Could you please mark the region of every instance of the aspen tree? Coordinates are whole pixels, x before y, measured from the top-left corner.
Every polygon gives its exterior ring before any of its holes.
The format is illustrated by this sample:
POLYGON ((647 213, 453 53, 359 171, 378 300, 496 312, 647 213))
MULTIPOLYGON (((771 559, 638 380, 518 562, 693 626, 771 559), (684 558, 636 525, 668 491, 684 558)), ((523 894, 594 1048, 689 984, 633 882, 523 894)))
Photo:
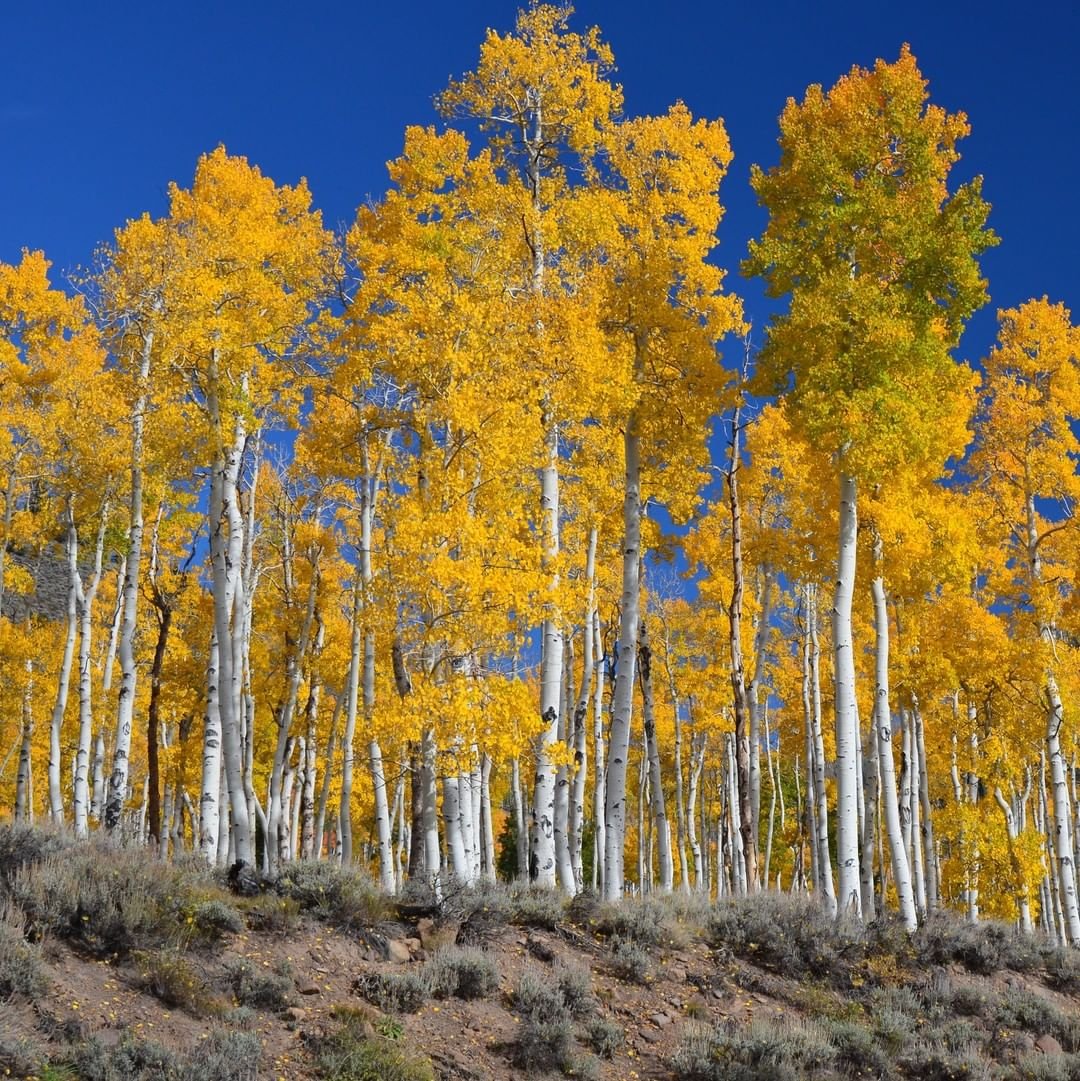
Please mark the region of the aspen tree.
POLYGON ((948 172, 958 156, 955 143, 969 131, 965 117, 928 104, 926 85, 907 46, 895 63, 878 62, 872 70, 855 68, 827 92, 813 85, 800 103, 790 98, 780 120, 781 163, 766 172, 754 167, 751 183, 771 218, 760 240, 752 242, 744 272, 765 277, 770 296, 790 296, 789 308, 770 325, 759 368, 761 385, 787 391, 791 420, 813 443, 834 453, 839 492, 840 538, 832 616, 836 728, 839 908, 860 912, 855 674, 851 613, 855 576, 858 481, 879 477, 901 461, 917 461, 926 454, 927 436, 934 431, 958 373, 949 355, 968 316, 987 299, 975 257, 996 239, 984 228, 987 211, 978 179, 948 192, 948 172))

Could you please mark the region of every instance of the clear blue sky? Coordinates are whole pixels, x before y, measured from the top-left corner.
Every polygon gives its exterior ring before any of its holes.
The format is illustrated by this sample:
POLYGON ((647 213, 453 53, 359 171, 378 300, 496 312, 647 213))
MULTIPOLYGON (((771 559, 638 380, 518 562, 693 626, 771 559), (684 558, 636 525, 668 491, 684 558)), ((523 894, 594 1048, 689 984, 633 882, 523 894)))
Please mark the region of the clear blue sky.
MULTIPOLYGON (((451 3, 113 3, 38 2, 4 5, 4 60, 0 68, 0 260, 16 260, 22 247, 42 247, 60 270, 88 262, 94 246, 132 215, 164 212, 167 182, 189 183, 197 155, 223 142, 231 152, 244 154, 280 183, 306 176, 329 225, 350 220, 357 205, 386 188, 384 162, 399 153, 405 124, 437 122, 430 101, 450 76, 473 67, 486 26, 510 29, 517 5, 469 0, 451 3)), ((1073 4, 866 4, 670 2, 662 6, 631 0, 582 0, 574 25, 598 23, 614 48, 628 113, 660 112, 679 97, 697 114, 725 118, 736 156, 725 194, 720 261, 733 269, 728 284, 747 295, 749 313, 760 328, 767 316, 759 289, 739 280, 734 269, 764 222, 746 182, 750 165, 776 160, 776 120, 786 98, 816 81, 829 85, 853 64, 895 57, 903 40, 910 41, 938 104, 968 112, 973 128, 958 173, 982 173, 1001 245, 985 257, 993 301, 964 338, 964 354, 977 361, 994 337, 993 309, 1046 293, 1080 313, 1080 216, 1077 212, 1080 8, 1073 4)))

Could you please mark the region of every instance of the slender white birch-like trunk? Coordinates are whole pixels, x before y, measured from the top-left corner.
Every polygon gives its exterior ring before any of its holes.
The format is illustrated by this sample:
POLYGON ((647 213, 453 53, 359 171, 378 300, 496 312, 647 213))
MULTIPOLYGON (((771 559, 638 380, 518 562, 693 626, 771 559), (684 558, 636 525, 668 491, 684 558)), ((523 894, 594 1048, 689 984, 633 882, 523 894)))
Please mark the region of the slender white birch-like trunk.
POLYGON ((570 803, 569 837, 571 862, 575 883, 574 893, 580 892, 584 886, 582 866, 582 849, 587 771, 587 722, 595 664, 594 625, 595 599, 595 569, 598 531, 595 526, 590 529, 585 570, 588 587, 585 617, 583 625, 582 664, 582 680, 573 713, 574 772, 570 803))
MULTIPOLYGON (((890 859, 901 917, 908 932, 913 934, 918 925, 911 877, 900 819, 892 738, 888 664, 889 646, 889 625, 886 597, 883 580, 879 575, 872 580, 871 586, 873 599, 876 641, 875 654, 876 691, 874 717, 886 834, 889 846, 890 859)), ((880 559, 880 541, 875 544, 876 559, 880 559)))
POLYGON ((207 697, 203 728, 203 748, 200 793, 200 831, 198 842, 200 853, 212 865, 219 857, 219 833, 222 809, 220 799, 222 787, 221 752, 221 726, 219 700, 219 649, 217 632, 212 630, 207 671, 207 697))
POLYGON ((764 686, 771 615, 773 576, 772 568, 766 565, 759 568, 758 604, 754 640, 754 667, 749 688, 750 728, 750 791, 752 818, 752 834, 755 840, 760 836, 761 777, 760 752, 763 716, 768 694, 764 686))
POLYGON ((838 906, 834 884, 829 835, 827 793, 825 783, 825 756, 823 732, 820 675, 820 648, 818 634, 817 586, 808 584, 810 640, 810 658, 814 751, 814 785, 817 804, 815 817, 818 833, 818 852, 820 861, 822 900, 828 911, 835 914, 838 906))
POLYGON ((490 779, 492 764, 490 756, 485 752, 481 760, 481 806, 483 837, 483 865, 482 869, 484 877, 493 882, 496 880, 496 869, 495 838, 493 832, 490 785, 490 779))
POLYGON ((603 894, 605 901, 621 900, 624 884, 624 856, 627 800, 626 795, 626 776, 630 741, 634 684, 635 680, 640 598, 641 526, 640 440, 638 412, 634 408, 628 418, 624 433, 625 472, 622 588, 617 668, 611 711, 610 739, 605 772, 605 833, 603 894))
POLYGON ((435 730, 427 727, 422 734, 421 750, 422 760, 421 774, 423 805, 424 869, 428 880, 435 884, 437 896, 440 890, 441 853, 439 842, 437 811, 436 767, 437 749, 435 730))
POLYGON ((696 736, 691 739, 691 766, 688 787, 687 820, 688 841, 694 864, 694 875, 695 889, 700 892, 707 890, 707 874, 703 858, 702 847, 699 841, 697 831, 697 804, 704 764, 707 741, 707 734, 703 733, 700 738, 700 747, 695 749, 694 741, 696 736))
POLYGON ((443 814, 445 833, 450 856, 451 872, 458 883, 468 883, 470 870, 467 860, 461 829, 461 816, 459 796, 459 783, 457 775, 448 772, 443 778, 443 814))
POLYGON ((924 724, 917 699, 912 695, 912 713, 914 726, 921 812, 922 845, 926 870, 927 912, 937 911, 940 905, 940 877, 938 872, 937 849, 933 825, 932 808, 929 792, 927 760, 925 742, 924 724))
POLYGON ((596 683, 593 700, 593 757, 594 793, 593 815, 594 837, 593 886, 602 896, 604 888, 605 819, 606 797, 606 761, 603 726, 603 708, 605 681, 605 660, 600 630, 599 612, 595 611, 593 616, 596 683))
POLYGON ((340 805, 341 822, 340 839, 341 863, 346 864, 351 863, 353 853, 351 811, 354 758, 354 744, 358 707, 363 634, 361 617, 362 587, 359 577, 354 584, 351 618, 351 634, 350 657, 346 690, 345 726, 342 744, 343 752, 340 805))
POLYGON ((66 631, 64 649, 50 725, 50 753, 48 763, 48 788, 50 819, 54 824, 63 825, 64 813, 61 785, 61 759, 60 736, 68 699, 77 633, 78 619, 78 537, 75 525, 71 497, 68 498, 67 509, 66 549, 69 579, 66 610, 66 631))
MULTIPOLYGON (((536 746, 536 763, 530 831, 530 876, 537 885, 555 887, 557 873, 554 829, 556 773, 549 750, 559 737, 563 674, 563 640, 557 611, 549 611, 543 622, 540 685, 540 712, 544 726, 536 746)), ((559 495, 558 428, 553 419, 544 414, 546 461, 542 471, 541 512, 545 563, 552 566, 559 555, 559 495)), ((550 570, 550 594, 556 595, 559 580, 557 571, 550 570)))
POLYGON ((34 822, 32 754, 32 740, 34 729, 33 700, 34 683, 32 661, 28 658, 25 663, 26 681, 22 700, 21 717, 22 737, 17 771, 14 816, 17 821, 34 822))
POLYGON ((128 548, 123 585, 122 613, 118 647, 121 670, 113 761, 103 815, 105 828, 111 832, 118 826, 127 797, 129 761, 137 678, 135 647, 144 526, 143 507, 144 429, 149 400, 149 380, 155 333, 147 330, 143 335, 139 361, 138 391, 132 414, 132 443, 130 465, 130 487, 128 548))
POLYGON ((101 506, 98 528, 95 544, 93 568, 88 581, 84 584, 80 574, 76 573, 77 598, 79 609, 79 735, 76 753, 73 790, 73 811, 75 834, 81 839, 88 837, 88 815, 90 808, 90 759, 93 734, 93 690, 92 669, 93 607, 101 580, 106 530, 110 511, 110 501, 107 496, 101 506))
POLYGON ((250 820, 245 789, 241 727, 243 705, 244 625, 241 567, 244 542, 244 521, 239 506, 237 488, 246 439, 244 411, 238 410, 232 420, 231 441, 225 442, 225 418, 221 410, 217 350, 212 348, 207 393, 207 402, 212 438, 217 441, 212 469, 209 507, 210 551, 215 626, 219 647, 219 710, 221 721, 223 762, 229 794, 231 835, 230 841, 235 860, 251 865, 253 858, 250 820))
MULTIPOLYGON (((564 762, 556 769, 555 782, 553 832, 555 841, 556 875, 558 885, 565 893, 572 895, 576 893, 576 880, 571 859, 569 829, 570 809, 570 783, 569 766, 564 762)), ((564 637, 563 694, 559 725, 559 740, 572 745, 573 735, 568 729, 574 718, 573 657, 573 639, 564 637)))
POLYGON ((521 785, 519 760, 516 755, 511 761, 511 792, 513 804, 515 827, 517 866, 518 880, 527 881, 529 876, 529 859, 527 826, 524 810, 524 803, 521 785))
POLYGON ((653 656, 649 638, 647 620, 641 619, 639 623, 638 653, 639 659, 639 673, 642 692, 642 716, 648 755, 651 795, 651 812, 657 839, 657 850, 660 866, 660 892, 669 893, 674 889, 674 868, 671 844, 671 834, 662 782, 660 755, 656 736, 652 669, 653 665, 653 656))
POLYGON ((841 471, 839 509, 839 549, 833 611, 834 683, 836 741, 838 900, 839 911, 861 917, 861 885, 858 817, 858 757, 861 752, 856 723, 855 674, 851 616, 856 564, 857 508, 856 480, 841 471))
POLYGON ((344 695, 336 694, 335 699, 326 751, 326 757, 322 783, 316 813, 314 831, 314 855, 316 859, 322 859, 324 854, 326 815, 330 786, 334 771, 334 763, 337 747, 337 739, 344 699, 344 695))

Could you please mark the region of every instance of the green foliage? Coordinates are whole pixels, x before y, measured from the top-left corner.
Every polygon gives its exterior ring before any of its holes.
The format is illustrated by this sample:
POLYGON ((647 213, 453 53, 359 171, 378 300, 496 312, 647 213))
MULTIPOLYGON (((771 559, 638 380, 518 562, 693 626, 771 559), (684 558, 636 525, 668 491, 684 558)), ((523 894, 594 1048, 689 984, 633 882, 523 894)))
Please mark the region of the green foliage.
POLYGON ((833 1064, 837 1053, 826 1033, 813 1022, 793 1021, 780 1023, 755 1019, 748 1026, 729 1022, 713 1026, 692 1026, 675 1056, 673 1064, 680 1077, 690 1081, 755 1081, 766 1076, 773 1081, 797 1081, 813 1071, 833 1064))
POLYGON ((238 933, 244 929, 244 920, 240 913, 233 905, 222 899, 210 898, 196 903, 190 917, 194 929, 204 938, 214 941, 230 933, 238 933))
POLYGON ((712 945, 770 970, 792 978, 811 977, 826 978, 839 985, 849 984, 853 966, 863 957, 866 941, 865 927, 853 921, 832 919, 816 901, 808 897, 768 892, 747 898, 727 899, 717 904, 710 919, 708 934, 712 945))
POLYGON ((135 967, 140 985, 166 1005, 181 1009, 195 1017, 219 1016, 223 1011, 223 1006, 212 994, 204 981, 184 954, 175 950, 165 949, 156 951, 135 951, 131 959, 135 967))
POLYGON ((252 1033, 227 1032, 218 1030, 199 1043, 191 1055, 182 1055, 152 1041, 126 1039, 114 1048, 106 1048, 94 1039, 79 1047, 57 1064, 72 1068, 80 1081, 258 1081, 260 1073, 261 1043, 252 1033))
POLYGON ((424 967, 424 974, 434 996, 440 998, 456 997, 468 1000, 486 998, 497 990, 499 982, 498 968, 490 955, 478 949, 470 948, 447 947, 436 952, 424 967))
POLYGON ((50 984, 40 954, 40 946, 26 942, 22 914, 0 902, 0 1003, 16 995, 32 999, 44 993, 50 984))
POLYGON ((315 1049, 318 1067, 318 1076, 325 1081, 434 1081, 434 1072, 429 1059, 410 1053, 397 1039, 378 1035, 362 1013, 346 1009, 334 1011, 337 1030, 317 1041, 315 1049))
POLYGON ((1031 971, 1040 966, 1042 960, 1037 941, 1031 936, 1026 936, 1007 924, 991 921, 982 921, 973 924, 952 913, 938 912, 930 916, 914 935, 913 941, 920 963, 927 964, 960 963, 975 974, 988 975, 1006 969, 1021 972, 1031 971))
POLYGON ((340 865, 330 861, 305 860, 287 865, 277 883, 277 891, 284 897, 297 903, 301 911, 309 912, 317 918, 341 927, 356 929, 367 927, 386 918, 389 913, 389 901, 370 877, 357 867, 340 865))
POLYGON ((136 949, 179 944, 192 935, 186 916, 215 889, 205 866, 183 861, 163 863, 148 859, 144 850, 119 848, 96 839, 24 864, 16 871, 11 887, 12 901, 25 915, 29 932, 36 937, 46 934, 68 939, 97 956, 124 955, 136 949))
POLYGON ((612 972, 618 977, 623 980, 643 985, 650 981, 652 970, 652 961, 647 951, 629 940, 616 937, 611 940, 610 965, 612 972))
POLYGON ((603 1017, 596 1016, 586 1020, 585 1029, 589 1044, 595 1053, 602 1059, 611 1059, 616 1051, 621 1047, 625 1039, 625 1033, 621 1026, 603 1017))
POLYGON ((428 1000, 432 992, 429 981, 423 972, 406 971, 401 973, 389 972, 372 972, 363 974, 354 983, 354 990, 386 1012, 401 1013, 414 1013, 428 1000))
POLYGON ((247 959, 237 958, 229 962, 226 966, 230 987, 238 1005, 255 1008, 280 1009, 288 1005, 294 992, 294 981, 287 965, 282 965, 275 969, 257 966, 247 959))

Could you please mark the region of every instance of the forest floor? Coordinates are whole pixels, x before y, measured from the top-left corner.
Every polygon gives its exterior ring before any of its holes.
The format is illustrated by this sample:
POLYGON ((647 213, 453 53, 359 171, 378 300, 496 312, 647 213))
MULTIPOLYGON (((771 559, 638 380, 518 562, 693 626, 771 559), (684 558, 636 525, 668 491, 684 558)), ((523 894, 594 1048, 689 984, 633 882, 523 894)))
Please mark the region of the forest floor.
POLYGON ((711 906, 691 898, 629 900, 611 907, 586 896, 568 904, 549 892, 493 886, 455 891, 436 906, 426 897, 391 903, 361 875, 326 864, 296 864, 274 881, 242 881, 243 897, 196 863, 157 864, 143 851, 74 843, 55 834, 0 826, 0 1075, 54 1081, 242 1081, 283 1078, 340 1081, 488 1081, 533 1077, 723 1081, 730 1079, 864 1078, 1080 1081, 1080 951, 1053 949, 994 922, 973 926, 946 915, 935 916, 911 939, 891 920, 863 927, 829 920, 809 898, 770 894, 711 906))

